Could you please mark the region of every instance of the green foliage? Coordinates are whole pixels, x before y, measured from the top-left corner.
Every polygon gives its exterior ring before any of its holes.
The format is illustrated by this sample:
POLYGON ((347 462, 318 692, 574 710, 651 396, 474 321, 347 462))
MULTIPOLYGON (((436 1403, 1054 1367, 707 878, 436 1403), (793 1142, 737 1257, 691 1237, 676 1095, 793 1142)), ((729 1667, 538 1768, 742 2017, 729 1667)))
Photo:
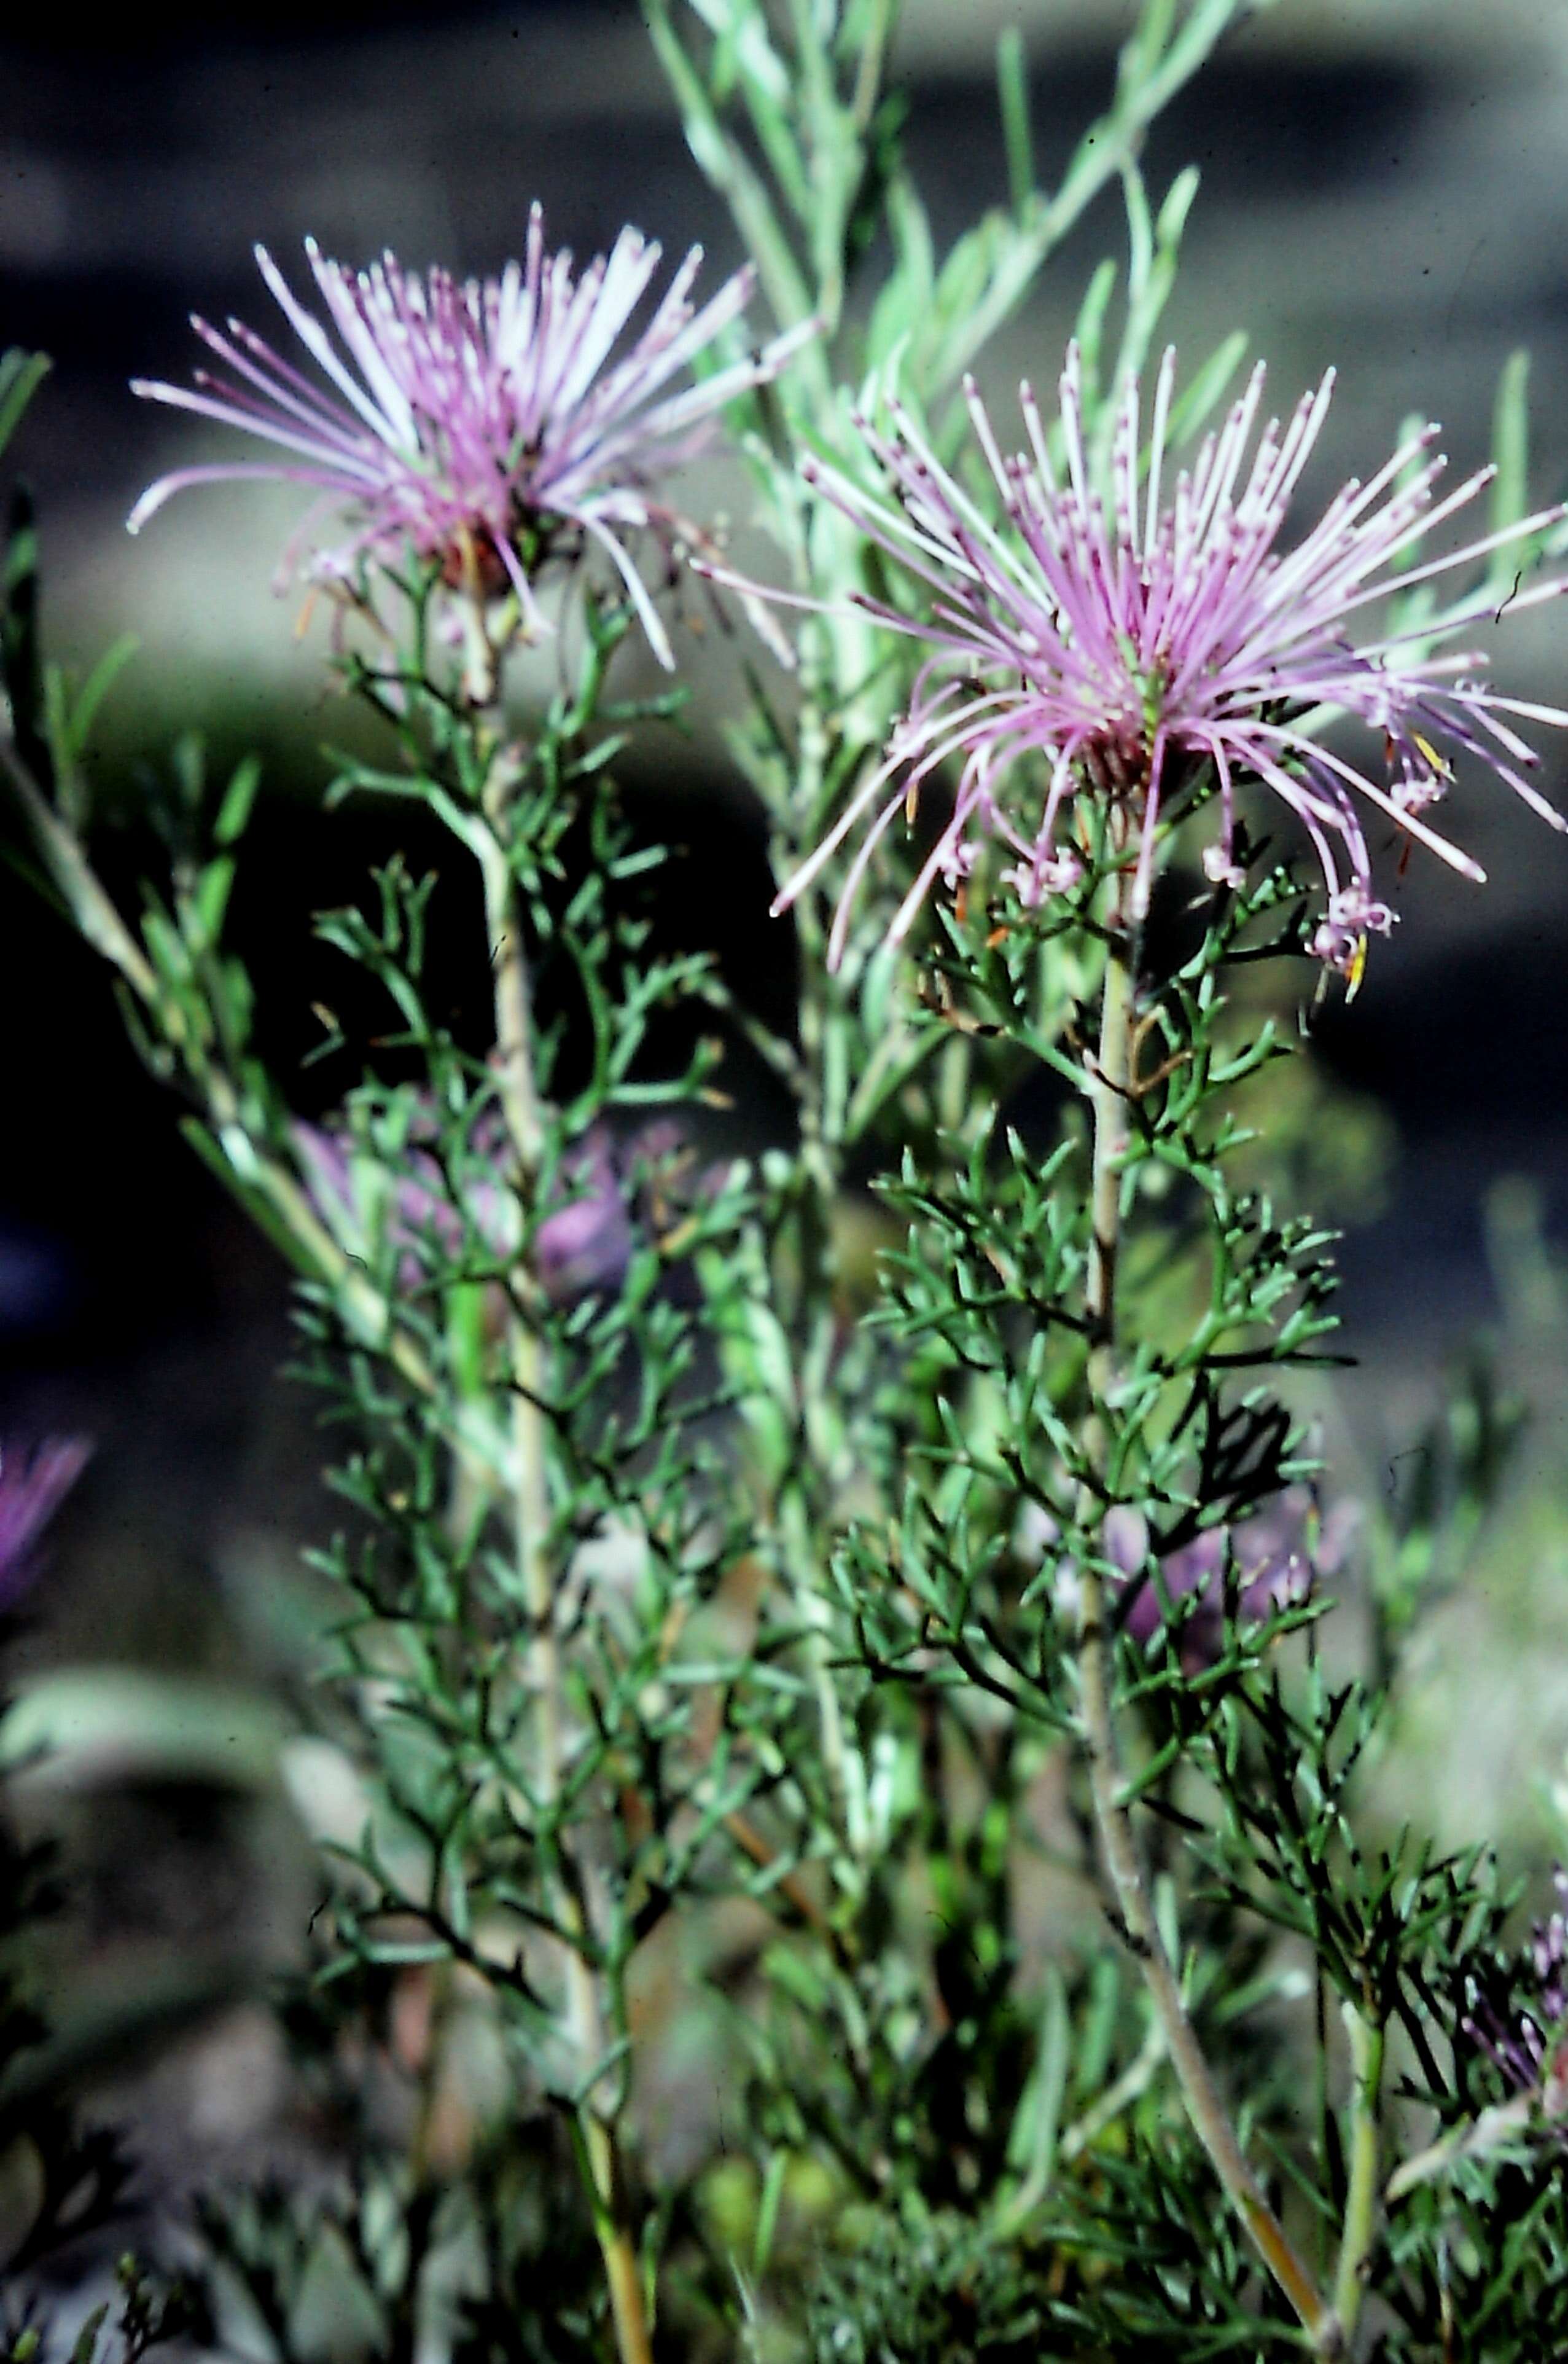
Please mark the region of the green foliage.
MULTIPOLYGON (((67 2062, 40 2003, 41 1979, 33 1946, 39 1925, 59 1912, 62 1900, 54 1849, 48 1842, 22 1840, 10 1820, 8 1798, 0 1800, 0 2354, 7 2364, 32 2364, 53 2350, 46 2345, 52 2329, 39 2269, 59 2265, 103 2238, 123 2211, 135 2169, 117 2130, 83 2119, 72 2092, 67 2062)), ((198 2289, 188 2281, 156 2279, 128 2254, 117 2264, 118 2300, 99 2304, 83 2324, 70 2352, 71 2364, 136 2364, 152 2349, 203 2334, 209 2327, 198 2289)))
POLYGON ((963 2215, 916 2209, 909 2220, 874 2218, 835 2244, 807 2300, 807 2351, 817 2364, 876 2364, 888 2356, 908 2364, 969 2364, 969 2359, 987 2358, 987 2364, 1020 2364, 1052 2352, 1043 2343, 1051 2314, 1016 2261, 984 2239, 963 2215))
POLYGON ((50 1878, 50 1853, 42 1845, 26 1846, 0 1822, 0 2158, 7 2162, 7 2202, 26 2194, 19 2214, 8 2203, 0 2223, 5 2273, 16 2288, 40 2260, 113 2220, 132 2172, 119 2139, 111 2129, 81 2125, 68 2092, 50 2073, 50 2025, 38 2008, 35 1977, 30 1976, 22 1943, 37 1921, 59 1906, 50 1878))
MULTIPOLYGON (((117 2299, 102 2303, 90 2312, 68 2351, 70 2364, 139 2364, 140 2358, 159 2347, 210 2338, 212 2326, 197 2292, 186 2283, 156 2284, 128 2252, 118 2260, 116 2274, 117 2299)), ((37 2364, 51 2351, 38 2323, 32 2322, 12 2334, 0 2325, 4 2364, 37 2364)))
MULTIPOLYGON (((296 1270, 300 1371, 322 1406, 336 1529, 310 1555, 329 1602, 307 1718, 351 1801, 322 1840, 327 1890, 284 2024, 339 2152, 316 2183, 210 2194, 199 2217, 222 2336, 254 2356, 645 2363, 651 2353, 883 2360, 1347 2356, 1425 2358, 1549 2354, 1562 2309, 1561 2139, 1476 2030, 1540 2007, 1491 1859, 1388 1826, 1376 1782, 1400 1652, 1482 1530, 1519 1424, 1482 1363, 1424 1443, 1418 1481, 1367 1522, 1373 1613, 1365 1668, 1328 1626, 1320 1454, 1305 1386, 1332 1366, 1333 1234, 1296 1205, 1279 1128, 1251 1114, 1303 1067, 1304 894, 1288 863, 1236 832, 1242 883, 1199 889, 1184 864, 1214 784, 1195 775, 1173 797, 1148 928, 1124 903, 1129 790, 1102 786, 1078 884, 1028 912, 980 865, 906 960, 883 942, 910 859, 889 853, 829 973, 829 876, 798 897, 795 1023, 771 1030, 697 952, 662 950, 650 916, 669 857, 630 832, 613 785, 622 748, 680 705, 612 694, 629 609, 586 587, 536 710, 509 697, 516 609, 453 591, 439 564, 333 580, 335 665, 373 733, 324 792, 364 800, 384 852, 359 895, 319 913, 300 995, 320 1021, 306 1082, 274 1060, 236 917, 258 766, 217 780, 190 736, 142 786, 162 866, 129 917, 101 879, 83 751, 114 663, 75 689, 42 659, 33 518, 16 508, 0 632, 22 858, 110 966, 134 1040, 184 1100, 186 1135, 296 1270), (716 1136, 729 1045, 743 1039, 789 1095, 789 1132, 739 1159, 716 1136), (418 869, 399 844, 408 804, 445 836, 443 863, 418 869), (440 946, 459 939, 479 987, 454 1005, 440 946)), ((893 0, 645 0, 696 163, 728 203, 779 322, 819 322, 787 376, 737 410, 762 519, 808 608, 786 696, 743 659, 751 703, 732 736, 784 886, 884 743, 917 661, 852 602, 919 594, 803 486, 804 451, 848 458, 851 410, 896 388, 950 447, 954 387, 1103 187, 1120 184, 1129 257, 1094 274, 1078 319, 1093 466, 1105 467, 1119 388, 1144 363, 1173 288, 1195 175, 1151 201, 1137 164, 1142 134, 1249 0, 1146 0, 1109 103, 1051 193, 1036 186, 1027 60, 1015 34, 997 60, 1007 195, 938 256, 884 84, 893 0)), ((118 2169, 59 2125, 45 2235, 109 2206, 118 2169)), ((1499 396, 1497 517, 1523 513, 1523 371, 1499 396)), ((1240 356, 1232 340, 1190 380, 1171 435, 1196 435, 1240 356)), ((121 2335, 136 2356, 177 2319, 130 2280, 121 2335)), ((37 2046, 27 2007, 0 1994, 0 2047, 37 2046)), ((40 373, 0 372, 0 440, 40 373)))

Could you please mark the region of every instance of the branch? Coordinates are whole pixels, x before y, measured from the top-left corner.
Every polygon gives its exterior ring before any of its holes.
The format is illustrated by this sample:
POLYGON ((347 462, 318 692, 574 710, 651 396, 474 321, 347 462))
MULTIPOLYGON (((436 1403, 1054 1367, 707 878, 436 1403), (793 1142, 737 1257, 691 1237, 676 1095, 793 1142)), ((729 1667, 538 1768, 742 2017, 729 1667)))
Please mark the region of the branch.
MULTIPOLYGON (((1104 1580, 1086 1555, 1081 1575, 1080 1664, 1083 1717, 1092 1792, 1102 1847, 1129 1948, 1140 1964, 1194 2125, 1234 2207, 1321 2358, 1343 2354, 1341 2332, 1249 2165, 1190 2019, 1140 1866, 1123 1789, 1110 1689, 1110 1618, 1104 1580)), ((1089 1413, 1084 1456, 1094 1469, 1103 1469, 1108 1448, 1100 1411, 1116 1384, 1116 1271, 1120 1241, 1123 1165, 1129 1146, 1129 1101, 1135 1031, 1129 867, 1122 857, 1114 878, 1113 926, 1104 987, 1098 1062, 1091 1096, 1093 1113, 1092 1232, 1088 1310, 1097 1338, 1089 1356, 1089 1413)), ((1128 815, 1119 808, 1111 816, 1112 843, 1117 856, 1126 857, 1129 835, 1128 815)), ((1079 1515, 1087 1524, 1097 1510, 1096 1493, 1086 1482, 1079 1515)))

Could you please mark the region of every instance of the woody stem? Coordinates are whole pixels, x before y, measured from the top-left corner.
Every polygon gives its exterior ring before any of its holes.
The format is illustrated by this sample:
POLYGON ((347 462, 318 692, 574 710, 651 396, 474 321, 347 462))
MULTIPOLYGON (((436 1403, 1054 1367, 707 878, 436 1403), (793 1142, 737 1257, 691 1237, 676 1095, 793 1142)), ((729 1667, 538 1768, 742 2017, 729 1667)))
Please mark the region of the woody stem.
MULTIPOLYGON (((551 1522, 541 1339, 518 1310, 510 1321, 509 1343, 515 1478, 513 1520, 518 1581, 530 1634, 530 1688, 534 1703, 533 1783, 536 1811, 549 1830, 547 1857, 559 1850, 559 1832, 550 1828, 561 1787, 565 1726, 550 1540, 551 1522)), ((567 1937, 564 1952, 565 2018, 579 2068, 575 2124, 578 2150, 606 2276, 620 2364, 652 2364, 650 2325, 614 2125, 590 2089, 609 2049, 598 1979, 588 1956, 589 1934, 573 1881, 556 1871, 553 1906, 567 1937)), ((489 833, 479 851, 493 978, 500 1100, 525 1201, 532 1197, 542 1154, 543 1129, 535 1074, 528 957, 516 881, 499 833, 489 833)))
MULTIPOLYGON (((1194 2126, 1232 2204, 1321 2358, 1342 2354, 1340 2328, 1249 2166, 1186 2010, 1179 1979, 1158 1924, 1124 1798, 1111 1689, 1111 1645, 1105 1579, 1085 1557, 1081 1587, 1079 1668, 1082 1717, 1095 1814, 1105 1862, 1129 1946, 1140 1962, 1194 2126)), ((1112 843, 1118 863, 1111 883, 1110 937, 1103 994, 1097 1062, 1091 1079, 1093 1148, 1091 1199, 1092 1236, 1087 1297, 1090 1333, 1085 1456, 1094 1478, 1104 1478, 1108 1458, 1105 1407, 1112 1397, 1118 1377, 1117 1280, 1136 1031, 1129 820, 1119 807, 1113 817, 1112 843)), ((1095 1484, 1084 1483, 1079 1518, 1085 1527, 1102 1514, 1095 1484)))

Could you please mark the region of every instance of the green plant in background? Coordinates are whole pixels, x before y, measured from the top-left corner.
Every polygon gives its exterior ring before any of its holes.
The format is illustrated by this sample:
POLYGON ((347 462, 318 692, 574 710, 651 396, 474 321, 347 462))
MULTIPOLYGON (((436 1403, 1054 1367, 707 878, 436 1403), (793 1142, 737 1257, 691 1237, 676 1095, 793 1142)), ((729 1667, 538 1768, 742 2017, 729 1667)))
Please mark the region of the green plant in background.
POLYGON ((1490 692, 1466 646, 1494 609, 1554 596, 1563 512, 1526 513, 1521 373, 1507 381, 1489 524, 1451 557, 1423 541, 1484 487, 1440 496, 1425 429, 1302 532, 1284 524, 1330 390, 1266 425, 1261 373, 1223 409, 1239 342, 1179 384, 1168 353, 1140 396, 1196 180, 1150 203, 1136 162, 1142 130, 1248 6, 1149 0, 1112 101, 1051 195, 1036 188, 1020 45, 999 61, 1010 198, 938 260, 885 83, 894 7, 650 0, 647 21, 700 168, 728 200, 754 266, 703 302, 631 231, 580 272, 530 225, 523 262, 484 284, 311 261, 320 313, 262 265, 312 374, 242 328, 201 331, 223 374, 139 390, 259 439, 267 457, 177 471, 135 513, 210 475, 274 474, 315 487, 344 530, 311 561, 340 679, 384 752, 343 758, 328 795, 372 799, 386 853, 357 903, 319 913, 310 1000, 339 1103, 315 1124, 269 1059, 227 913, 259 772, 212 784, 194 741, 150 796, 170 863, 133 920, 101 883, 81 756, 104 675, 76 696, 39 655, 30 519, 13 537, 6 633, 8 786, 39 881, 108 962, 137 1043, 187 1102, 187 1136, 297 1269, 302 1366, 340 1437, 315 1733, 291 1760, 329 1886, 284 2013, 304 2080, 343 2132, 326 2182, 210 2194, 198 2225, 224 2336, 270 2357, 757 2357, 1538 2356, 1563 2344, 1559 1938, 1512 1956, 1490 1859, 1382 1826, 1367 1770, 1445 1511, 1479 1511, 1508 1424, 1455 1411, 1451 1478, 1374 1533, 1374 1661, 1363 1678, 1321 1632, 1345 1532, 1290 1375, 1331 1360, 1331 1237, 1296 1207, 1266 1094, 1306 1104, 1293 1013, 1387 932, 1367 821, 1475 870, 1426 817, 1462 765, 1487 767, 1546 814, 1520 728, 1568 718, 1490 692), (628 637, 673 664, 667 594, 695 572, 757 626, 731 745, 762 806, 799 959, 795 1028, 772 1031, 698 953, 656 953, 648 916, 668 855, 634 839, 615 797, 617 756, 680 706, 620 692, 628 637), (1024 394, 1018 452, 966 378, 1068 230, 1112 178, 1126 197, 1129 264, 1095 274, 1053 407, 1024 394), (723 413, 749 468, 772 553, 753 572, 665 498, 667 471, 723 413), (745 1042, 790 1094, 795 1133, 746 1162, 711 1149, 728 1045, 745 1042), (465 930, 485 1019, 458 1025, 430 942, 465 930), (419 875, 397 847, 409 800, 452 841, 452 863, 419 875), (879 1197, 874 1274, 850 1249, 866 1176, 879 1197), (556 686, 525 708, 512 676, 543 645, 556 686), (738 335, 754 296, 774 318, 755 352, 738 335))

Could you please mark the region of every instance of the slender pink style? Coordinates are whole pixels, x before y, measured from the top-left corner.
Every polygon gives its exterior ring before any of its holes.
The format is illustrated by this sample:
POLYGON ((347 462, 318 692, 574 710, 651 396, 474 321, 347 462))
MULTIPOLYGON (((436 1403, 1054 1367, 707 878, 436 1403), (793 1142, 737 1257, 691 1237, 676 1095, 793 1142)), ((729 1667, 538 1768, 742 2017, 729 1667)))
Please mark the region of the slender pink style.
MULTIPOLYGON (((1558 522, 1568 508, 1554 507, 1440 556, 1421 558, 1416 546, 1476 497, 1496 472, 1484 467, 1439 498, 1435 426, 1414 436, 1365 484, 1349 482, 1294 549, 1280 547, 1287 512, 1331 400, 1331 371, 1283 426, 1272 418, 1255 437, 1265 380, 1262 365, 1190 466, 1173 474, 1168 447, 1176 361, 1165 352, 1146 427, 1137 381, 1129 382, 1111 443, 1107 499, 1096 488, 1087 452, 1081 362, 1071 347, 1062 380, 1057 452, 1029 385, 1020 389, 1027 452, 1006 457, 972 382, 964 388, 974 438, 1005 513, 995 522, 895 404, 887 433, 857 419, 882 486, 812 459, 802 473, 923 591, 913 612, 868 596, 856 604, 928 649, 908 711, 828 835, 777 899, 786 906, 856 828, 865 825, 839 907, 830 956, 841 955, 851 907, 878 844, 926 779, 951 762, 958 765, 952 811, 891 924, 901 940, 936 880, 967 875, 987 839, 1012 855, 1004 874, 1028 905, 1073 884, 1081 867, 1072 823, 1079 799, 1124 796, 1139 818, 1134 910, 1148 905, 1162 823, 1200 767, 1210 767, 1219 804, 1218 836, 1205 856, 1210 876, 1239 884, 1234 830, 1238 785, 1257 780, 1280 797, 1307 834, 1322 868, 1327 905, 1312 949, 1331 966, 1353 972, 1370 931, 1386 931, 1394 916, 1373 895, 1363 803, 1473 879, 1480 867, 1422 817, 1454 776, 1442 743, 1485 764, 1556 829, 1566 825, 1527 775, 1539 762, 1513 722, 1568 723, 1568 712, 1501 696, 1473 675, 1480 656, 1453 645, 1498 603, 1495 590, 1478 587, 1435 620, 1380 635, 1368 619, 1396 593, 1443 575, 1558 522), (1322 736, 1332 709, 1373 731, 1375 753, 1351 762, 1322 736)), ((1552 578, 1517 591, 1510 611, 1560 596, 1568 585, 1552 578)))

